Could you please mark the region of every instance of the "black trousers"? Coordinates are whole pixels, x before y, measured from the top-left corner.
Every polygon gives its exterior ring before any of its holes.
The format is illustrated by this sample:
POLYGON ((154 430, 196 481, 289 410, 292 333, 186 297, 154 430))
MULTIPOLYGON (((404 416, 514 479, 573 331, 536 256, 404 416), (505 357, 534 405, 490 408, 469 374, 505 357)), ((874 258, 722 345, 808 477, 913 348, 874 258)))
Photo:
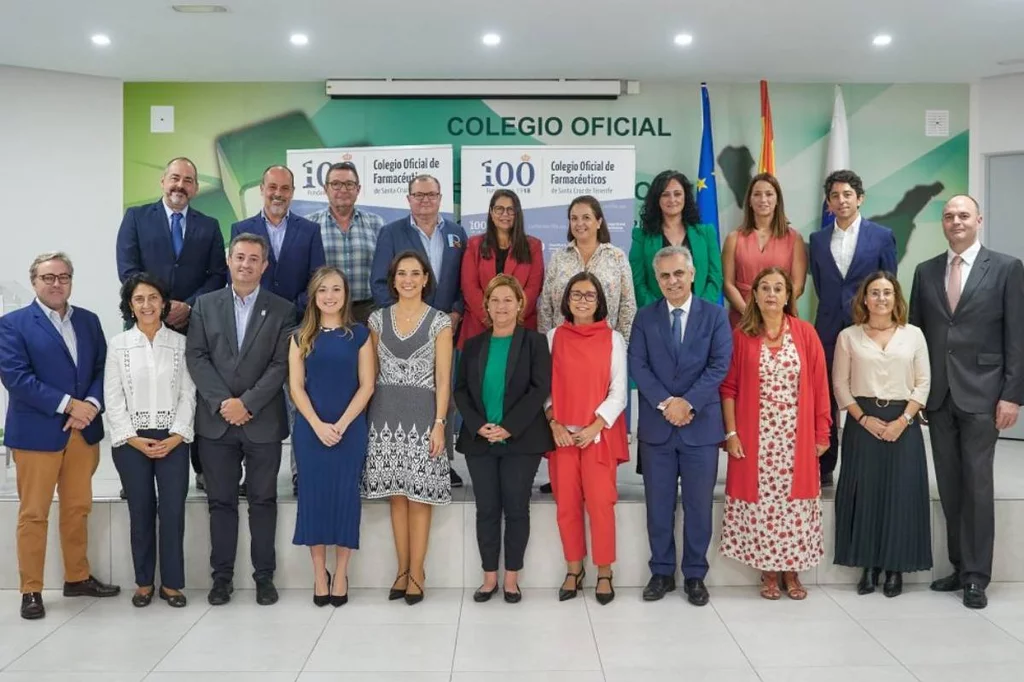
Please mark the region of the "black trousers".
MULTIPOLYGON (((161 584, 170 589, 181 590, 185 583, 184 559, 183 552, 185 503, 189 485, 189 471, 188 444, 182 443, 164 458, 152 459, 128 444, 113 448, 112 457, 126 494, 130 520, 130 537, 136 585, 141 586, 153 586, 157 557, 159 553, 161 584), (159 544, 157 529, 159 520, 159 544)), ((168 430, 139 430, 137 436, 161 440, 169 438, 168 430)))
POLYGON ((212 576, 214 580, 232 580, 237 547, 238 525, 238 486, 243 460, 246 468, 248 515, 251 539, 250 549, 255 579, 272 578, 276 568, 275 539, 277 515, 277 478, 281 462, 282 442, 256 443, 248 439, 241 427, 229 426, 227 432, 219 439, 198 438, 200 455, 205 473, 210 519, 211 558, 212 576))
POLYGON ((504 513, 504 558, 505 570, 521 571, 530 532, 530 501, 531 489, 542 455, 512 453, 504 446, 491 446, 491 451, 485 454, 467 456, 466 459, 476 499, 476 529, 483 570, 487 572, 497 571, 502 543, 502 517, 504 513))
POLYGON ((946 524, 949 559, 964 583, 976 583, 986 588, 991 578, 994 537, 994 493, 993 472, 994 452, 999 433, 995 426, 994 413, 976 414, 964 412, 957 405, 948 391, 939 409, 927 413, 937 483, 946 524))

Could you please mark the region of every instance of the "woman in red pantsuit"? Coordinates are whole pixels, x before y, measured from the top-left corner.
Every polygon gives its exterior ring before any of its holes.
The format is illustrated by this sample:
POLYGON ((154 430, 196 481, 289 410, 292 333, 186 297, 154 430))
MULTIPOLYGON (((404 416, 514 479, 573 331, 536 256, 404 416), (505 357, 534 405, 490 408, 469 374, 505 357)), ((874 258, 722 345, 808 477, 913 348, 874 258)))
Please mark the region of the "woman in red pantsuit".
POLYGON ((540 295, 544 277, 543 249, 540 240, 526 235, 521 203, 515 191, 500 189, 492 193, 485 232, 468 240, 461 268, 461 287, 465 302, 465 312, 456 348, 461 350, 466 340, 487 331, 484 294, 489 284, 497 274, 506 274, 516 278, 525 293, 525 306, 522 312, 522 327, 535 330, 537 326, 537 300, 540 295))
POLYGON ((612 583, 612 564, 615 559, 615 523, 614 506, 617 500, 616 466, 629 459, 623 410, 626 404, 627 380, 626 343, 621 335, 607 324, 607 303, 599 280, 592 273, 582 272, 571 278, 562 297, 561 311, 566 322, 547 333, 552 355, 552 381, 551 398, 546 410, 556 447, 549 460, 549 468, 564 556, 567 562, 567 574, 558 595, 560 602, 574 598, 582 588, 584 575, 583 560, 587 553, 584 516, 585 510, 590 522, 592 559, 598 570, 595 598, 602 605, 611 602, 615 595, 612 583))

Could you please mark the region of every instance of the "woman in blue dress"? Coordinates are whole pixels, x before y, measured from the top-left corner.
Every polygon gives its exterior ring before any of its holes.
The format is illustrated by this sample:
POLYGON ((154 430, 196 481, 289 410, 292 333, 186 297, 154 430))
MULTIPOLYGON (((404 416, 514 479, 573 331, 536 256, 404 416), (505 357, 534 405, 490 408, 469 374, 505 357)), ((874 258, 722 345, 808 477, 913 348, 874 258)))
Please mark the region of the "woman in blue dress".
POLYGON ((292 438, 301 492, 293 544, 309 546, 314 570, 314 604, 340 606, 346 603, 348 590, 347 568, 352 550, 358 549, 361 507, 360 482, 367 449, 368 434, 365 410, 375 387, 375 358, 367 327, 353 322, 348 282, 343 272, 335 267, 323 266, 312 275, 308 289, 309 301, 301 325, 291 338, 289 349, 289 389, 297 411, 292 438), (325 563, 328 544, 336 547, 336 566, 333 584, 325 563))

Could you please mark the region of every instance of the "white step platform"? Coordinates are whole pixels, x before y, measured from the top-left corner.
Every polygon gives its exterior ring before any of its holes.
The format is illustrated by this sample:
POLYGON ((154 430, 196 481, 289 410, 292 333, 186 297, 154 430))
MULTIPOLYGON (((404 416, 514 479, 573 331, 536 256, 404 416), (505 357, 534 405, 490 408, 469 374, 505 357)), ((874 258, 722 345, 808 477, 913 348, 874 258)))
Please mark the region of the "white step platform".
MULTIPOLYGON (((475 507, 471 488, 455 490, 453 504, 435 509, 426 572, 429 587, 462 588, 479 585, 480 563, 475 536, 475 507)), ((120 484, 109 455, 109 447, 104 447, 94 484, 95 501, 90 521, 89 556, 95 576, 128 587, 134 583, 129 540, 127 504, 118 498, 120 484)), ((996 538, 993 581, 1024 581, 1024 442, 1004 440, 998 444, 995 466, 996 538)), ((648 581, 648 547, 642 483, 631 462, 619 467, 619 502, 617 506, 617 560, 614 567, 616 586, 641 587, 648 581)), ((395 575, 395 560, 387 502, 364 502, 360 549, 350 564, 350 583, 353 588, 388 588, 395 575)), ((533 526, 521 583, 526 588, 554 588, 562 582, 564 565, 556 523, 554 501, 535 490, 531 510, 533 526)), ((276 584, 282 588, 308 589, 312 581, 308 550, 291 544, 297 508, 291 489, 286 446, 279 483, 276 584)), ((209 527, 205 494, 191 490, 186 509, 186 586, 193 589, 208 588, 211 582, 209 566, 209 527)), ((19 588, 15 538, 18 505, 13 464, 8 464, 0 491, 0 527, 7 529, 0 541, 0 589, 19 588)), ((722 453, 715 507, 715 534, 710 553, 709 586, 757 584, 758 573, 718 554, 726 460, 722 453)), ((808 584, 853 584, 859 576, 858 570, 832 565, 834 526, 833 490, 827 490, 823 499, 826 556, 817 568, 802 575, 808 584)), ((944 519, 931 473, 933 571, 905 575, 905 581, 922 583, 950 572, 945 545, 944 519)), ((245 502, 240 500, 239 544, 234 585, 239 588, 253 587, 245 502)), ((46 588, 59 588, 63 580, 55 503, 51 511, 45 579, 46 588)), ((455 467, 469 484, 464 458, 459 454, 455 467)), ((681 549, 681 509, 677 518, 677 546, 681 549)), ((596 571, 589 566, 587 584, 592 585, 596 571)), ((543 463, 537 482, 547 480, 543 463)))

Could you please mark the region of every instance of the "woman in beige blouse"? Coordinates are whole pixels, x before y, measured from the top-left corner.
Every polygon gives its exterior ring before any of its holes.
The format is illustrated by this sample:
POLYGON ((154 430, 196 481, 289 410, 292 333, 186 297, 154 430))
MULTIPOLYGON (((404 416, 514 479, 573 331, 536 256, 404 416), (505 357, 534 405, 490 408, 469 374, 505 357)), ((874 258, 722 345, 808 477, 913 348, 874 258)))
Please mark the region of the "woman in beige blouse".
POLYGON ((907 323, 907 304, 894 274, 879 271, 864 279, 852 303, 854 325, 842 331, 837 340, 833 370, 833 384, 838 407, 847 411, 841 449, 842 463, 835 501, 836 517, 835 563, 864 569, 856 591, 862 595, 875 591, 881 571, 885 569, 884 595, 893 598, 902 592, 902 572, 926 570, 932 568, 929 491, 925 447, 917 414, 926 402, 930 386, 929 356, 922 330, 907 323))

